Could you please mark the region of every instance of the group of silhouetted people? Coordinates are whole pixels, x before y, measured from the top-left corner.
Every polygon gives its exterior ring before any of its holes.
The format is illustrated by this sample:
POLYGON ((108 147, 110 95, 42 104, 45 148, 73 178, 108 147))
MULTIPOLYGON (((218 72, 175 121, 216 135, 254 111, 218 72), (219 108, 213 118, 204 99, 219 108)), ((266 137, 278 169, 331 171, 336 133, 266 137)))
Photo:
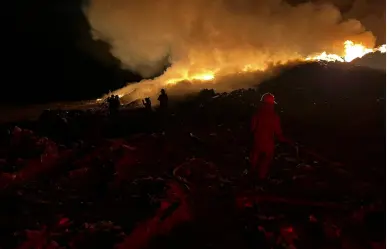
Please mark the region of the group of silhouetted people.
MULTIPOLYGON (((111 95, 106 100, 108 104, 110 114, 116 114, 119 110, 120 105, 121 105, 120 101, 120 97, 117 95, 111 95)), ((166 93, 165 89, 161 89, 161 90, 160 94, 158 98, 159 104, 159 108, 160 112, 165 113, 168 108, 168 96, 166 93)), ((146 111, 151 112, 152 110, 152 103, 150 97, 146 97, 142 102, 146 111)))
POLYGON ((111 96, 107 98, 107 102, 109 106, 109 109, 110 115, 116 115, 118 113, 121 103, 120 104, 120 99, 118 95, 111 95, 111 96))
MULTIPOLYGON (((275 137, 281 142, 293 143, 291 141, 283 136, 279 116, 276 114, 274 106, 276 104, 274 95, 270 93, 267 93, 262 96, 260 105, 252 119, 251 128, 252 134, 253 132, 254 142, 250 155, 251 171, 257 173, 259 179, 264 180, 267 176, 274 156, 275 142, 275 137)), ((162 89, 158 98, 159 104, 159 110, 163 117, 161 121, 163 126, 165 120, 164 115, 167 111, 168 107, 168 96, 166 93, 165 89, 162 89)), ((118 95, 111 95, 108 99, 110 114, 114 115, 117 113, 120 105, 120 100, 118 95)), ((141 101, 146 111, 148 112, 152 112, 152 106, 151 99, 148 97, 141 101)))
MULTIPOLYGON (((167 111, 168 107, 168 96, 166 93, 165 89, 161 89, 160 94, 158 98, 159 104, 159 109, 161 113, 165 113, 167 111)), ((151 112, 152 110, 152 105, 150 97, 148 97, 143 100, 142 101, 143 104, 146 111, 151 112)))

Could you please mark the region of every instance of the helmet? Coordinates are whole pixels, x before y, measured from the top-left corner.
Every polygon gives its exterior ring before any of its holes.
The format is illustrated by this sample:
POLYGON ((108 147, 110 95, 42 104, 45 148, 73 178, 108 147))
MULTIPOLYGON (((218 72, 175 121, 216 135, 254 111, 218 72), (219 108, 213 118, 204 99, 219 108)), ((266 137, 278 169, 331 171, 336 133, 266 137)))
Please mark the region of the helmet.
POLYGON ((266 94, 263 94, 261 98, 261 102, 267 103, 270 104, 278 104, 275 102, 275 98, 273 94, 269 93, 264 93, 266 94))

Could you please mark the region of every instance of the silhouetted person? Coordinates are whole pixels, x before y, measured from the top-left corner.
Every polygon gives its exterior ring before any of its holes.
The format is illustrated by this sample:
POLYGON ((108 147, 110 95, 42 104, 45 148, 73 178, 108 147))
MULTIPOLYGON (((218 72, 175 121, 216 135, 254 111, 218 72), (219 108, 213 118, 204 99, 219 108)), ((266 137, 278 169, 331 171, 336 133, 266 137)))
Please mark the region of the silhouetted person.
POLYGON ((267 93, 262 96, 260 105, 255 115, 253 116, 252 121, 251 128, 254 135, 254 142, 250 157, 252 169, 253 171, 258 170, 258 175, 261 180, 266 178, 274 155, 275 143, 275 137, 282 142, 291 142, 283 136, 279 116, 275 113, 274 105, 276 104, 274 96, 270 93, 267 93))
POLYGON ((167 110, 168 106, 168 97, 165 91, 165 89, 161 89, 160 96, 159 94, 158 100, 160 104, 160 110, 164 112, 165 111, 167 110))
POLYGON ((144 130, 145 130, 148 132, 152 131, 153 128, 154 130, 154 125, 158 122, 155 122, 154 117, 154 112, 153 114, 151 99, 148 97, 143 100, 142 101, 142 102, 144 106, 144 111, 145 109, 143 120, 144 120, 143 125, 144 130))
POLYGON ((119 96, 115 95, 110 95, 112 96, 108 97, 107 101, 109 105, 109 109, 110 115, 116 115, 118 112, 120 105, 120 101, 119 96))
POLYGON ((109 108, 113 100, 113 95, 110 95, 106 100, 109 105, 109 108))
POLYGON ((143 106, 144 104, 145 109, 147 112, 151 112, 152 111, 152 107, 151 100, 148 96, 148 98, 145 98, 145 100, 146 101, 142 100, 143 106))
POLYGON ((159 104, 160 102, 159 112, 159 116, 160 120, 161 130, 165 131, 165 130, 167 126, 167 117, 168 101, 168 97, 165 91, 165 89, 161 89, 161 92, 158 98, 159 104))
POLYGON ((115 100, 118 107, 120 106, 120 99, 118 95, 115 95, 115 100))

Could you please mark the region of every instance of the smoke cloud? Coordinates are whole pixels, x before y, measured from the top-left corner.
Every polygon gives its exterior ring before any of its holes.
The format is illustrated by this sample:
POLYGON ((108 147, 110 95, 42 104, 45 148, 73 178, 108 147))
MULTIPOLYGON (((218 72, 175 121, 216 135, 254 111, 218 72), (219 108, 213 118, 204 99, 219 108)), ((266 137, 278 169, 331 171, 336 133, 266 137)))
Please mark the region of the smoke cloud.
POLYGON ((348 19, 352 18, 360 21, 366 28, 366 29, 371 30, 377 39, 377 45, 381 45, 386 43, 386 1, 384 0, 327 0, 323 0, 332 3, 340 9, 343 14, 344 18, 348 19))
POLYGON ((377 45, 386 44, 386 0, 375 0, 371 1, 363 0, 355 0, 350 11, 343 16, 350 18, 356 18, 361 21, 361 22, 367 29, 371 30, 377 38, 377 45))
MULTIPOLYGON (((106 41, 112 46, 111 53, 122 62, 122 67, 139 73, 144 77, 151 77, 158 74, 165 66, 166 56, 172 65, 163 75, 154 81, 142 81, 144 89, 159 85, 171 78, 188 78, 193 75, 215 72, 219 76, 241 71, 248 64, 254 69, 264 70, 276 64, 280 64, 299 59, 311 54, 323 51, 340 54, 343 50, 343 41, 348 40, 360 42, 369 47, 375 46, 375 38, 358 20, 352 19, 344 20, 339 9, 330 3, 317 4, 309 2, 296 5, 291 5, 280 0, 163 0, 143 0, 139 1, 117 0, 89 0, 84 11, 93 29, 92 34, 94 39, 106 41)), ((127 93, 135 90, 135 86, 130 86, 121 92, 127 93)))

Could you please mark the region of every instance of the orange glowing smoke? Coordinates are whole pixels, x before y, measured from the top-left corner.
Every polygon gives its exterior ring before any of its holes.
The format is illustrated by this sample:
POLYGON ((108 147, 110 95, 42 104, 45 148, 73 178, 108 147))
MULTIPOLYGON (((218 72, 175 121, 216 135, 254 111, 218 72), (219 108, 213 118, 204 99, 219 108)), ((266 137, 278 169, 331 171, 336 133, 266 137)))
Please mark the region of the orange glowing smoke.
MULTIPOLYGON (((220 67, 228 64, 224 61, 220 64, 214 65, 211 69, 211 64, 203 65, 203 67, 195 63, 179 64, 172 67, 165 71, 163 75, 153 80, 148 80, 141 83, 141 86, 129 85, 124 89, 117 90, 115 94, 118 94, 121 99, 121 97, 134 92, 139 86, 145 94, 142 95, 146 96, 147 88, 149 88, 149 84, 156 84, 160 87, 167 85, 173 85, 183 81, 196 82, 212 82, 216 84, 217 76, 221 76, 247 72, 251 72, 264 71, 268 69, 269 65, 260 63, 258 58, 254 60, 254 56, 239 57, 246 59, 239 65, 234 63, 232 69, 226 66, 221 68, 220 67)), ((301 55, 295 54, 291 56, 286 60, 279 61, 277 64, 285 64, 291 61, 313 61, 344 62, 350 62, 356 58, 360 58, 367 54, 379 51, 379 52, 384 53, 386 52, 386 44, 376 48, 368 48, 361 44, 354 43, 353 41, 348 40, 343 43, 343 50, 342 54, 330 54, 325 51, 319 54, 308 56, 303 58, 301 55)), ((97 100, 98 102, 103 100, 103 98, 97 100)), ((138 97, 144 97, 139 95, 138 97)))
POLYGON ((199 81, 207 81, 212 80, 216 77, 215 76, 214 72, 209 71, 202 73, 195 74, 193 75, 188 75, 190 74, 186 71, 182 71, 182 76, 178 78, 173 78, 166 81, 167 84, 171 84, 183 81, 185 80, 192 81, 198 80, 199 81))
MULTIPOLYGON (((386 45, 383 45, 377 48, 368 48, 360 44, 356 44, 352 41, 348 40, 344 42, 344 49, 343 54, 339 55, 335 54, 329 54, 325 51, 320 54, 306 57, 306 58, 300 60, 309 61, 317 61, 340 62, 350 62, 356 58, 360 58, 369 53, 378 51, 384 53, 386 52, 386 45)), ((207 81, 214 80, 217 73, 221 69, 212 70, 204 69, 199 73, 193 73, 189 74, 187 70, 182 70, 179 72, 180 76, 175 78, 176 77, 168 77, 165 81, 166 84, 173 84, 184 81, 207 81)), ((246 64, 240 66, 240 72, 245 72, 264 71, 268 67, 265 65, 246 64)))

